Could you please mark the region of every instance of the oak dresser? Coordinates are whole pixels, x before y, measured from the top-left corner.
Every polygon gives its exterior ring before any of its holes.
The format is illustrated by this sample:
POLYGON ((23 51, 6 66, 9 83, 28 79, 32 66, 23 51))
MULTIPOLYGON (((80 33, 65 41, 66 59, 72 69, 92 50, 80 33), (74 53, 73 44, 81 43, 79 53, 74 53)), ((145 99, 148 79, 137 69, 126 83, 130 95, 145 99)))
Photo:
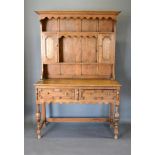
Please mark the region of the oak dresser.
POLYGON ((113 128, 114 134, 114 139, 118 139, 119 131, 119 116, 120 94, 120 88, 121 86, 119 82, 115 80, 115 53, 116 31, 116 21, 117 15, 121 12, 117 11, 35 11, 39 16, 40 23, 41 43, 41 79, 35 83, 36 101, 36 113, 35 115, 37 124, 36 133, 39 140, 41 137, 41 129, 46 126, 46 122, 109 122, 111 128, 113 128), (66 104, 110 104, 109 117, 103 118, 64 118, 46 117, 46 104, 55 104, 53 103, 66 104))

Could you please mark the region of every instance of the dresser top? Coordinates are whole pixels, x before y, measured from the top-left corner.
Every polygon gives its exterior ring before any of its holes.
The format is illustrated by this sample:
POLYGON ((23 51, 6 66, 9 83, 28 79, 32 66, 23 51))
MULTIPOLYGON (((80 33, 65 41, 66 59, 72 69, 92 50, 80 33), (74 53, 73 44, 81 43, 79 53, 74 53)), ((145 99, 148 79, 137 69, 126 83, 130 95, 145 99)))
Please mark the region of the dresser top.
POLYGON ((59 86, 113 86, 120 87, 121 85, 118 81, 114 80, 109 80, 93 79, 45 79, 47 80, 42 80, 38 81, 35 85, 37 86, 41 86, 45 85, 43 86, 49 85, 47 86, 51 85, 54 86, 52 85, 59 86))
POLYGON ((81 10, 74 11, 68 10, 64 10, 60 11, 59 9, 59 11, 55 10, 47 10, 45 11, 41 10, 39 11, 34 11, 38 14, 86 14, 90 15, 88 14, 92 15, 96 15, 105 14, 106 16, 106 14, 110 15, 109 14, 113 15, 117 15, 122 11, 85 11, 83 10, 79 11, 81 10))
POLYGON ((72 10, 64 11, 66 10, 59 11, 53 10, 49 11, 48 10, 44 11, 35 11, 39 16, 40 19, 46 19, 44 18, 52 19, 52 18, 56 19, 61 18, 59 19, 70 18, 78 19, 77 18, 83 19, 84 18, 89 19, 93 18, 92 19, 98 18, 101 19, 103 18, 108 19, 112 18, 110 19, 116 20, 117 15, 121 12, 119 11, 77 11, 79 10, 75 11, 70 11, 72 10))

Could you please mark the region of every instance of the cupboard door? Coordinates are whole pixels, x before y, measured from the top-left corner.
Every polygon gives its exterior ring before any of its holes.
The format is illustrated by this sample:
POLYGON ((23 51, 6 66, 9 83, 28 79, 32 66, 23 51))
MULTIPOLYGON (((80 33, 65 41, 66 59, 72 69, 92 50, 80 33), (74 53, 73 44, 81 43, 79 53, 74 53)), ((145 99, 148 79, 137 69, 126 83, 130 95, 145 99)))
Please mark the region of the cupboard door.
POLYGON ((43 63, 48 63, 46 64, 54 63, 58 62, 58 58, 59 48, 58 49, 59 45, 57 44, 59 44, 57 35, 53 35, 43 34, 42 39, 43 44, 42 42, 43 47, 41 48, 43 48, 42 51, 43 63))
POLYGON ((99 52, 99 63, 114 63, 114 52, 115 48, 114 50, 115 45, 114 40, 114 34, 99 34, 98 37, 98 44, 99 48, 98 46, 99 52))

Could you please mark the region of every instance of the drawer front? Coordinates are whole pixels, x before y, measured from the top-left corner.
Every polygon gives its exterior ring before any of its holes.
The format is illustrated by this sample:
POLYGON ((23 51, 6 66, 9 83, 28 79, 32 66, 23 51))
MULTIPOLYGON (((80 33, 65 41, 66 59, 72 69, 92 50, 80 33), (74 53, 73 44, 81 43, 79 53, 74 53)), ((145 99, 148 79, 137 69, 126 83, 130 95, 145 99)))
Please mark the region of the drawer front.
POLYGON ((82 89, 84 90, 80 90, 79 95, 79 100, 99 100, 110 99, 114 99, 116 96, 116 90, 112 90, 98 89, 82 89))
POLYGON ((63 99, 61 100, 66 99, 75 99, 75 89, 71 89, 59 88, 61 89, 57 88, 41 88, 39 89, 38 90, 38 100, 46 99, 47 100, 59 100, 63 99))

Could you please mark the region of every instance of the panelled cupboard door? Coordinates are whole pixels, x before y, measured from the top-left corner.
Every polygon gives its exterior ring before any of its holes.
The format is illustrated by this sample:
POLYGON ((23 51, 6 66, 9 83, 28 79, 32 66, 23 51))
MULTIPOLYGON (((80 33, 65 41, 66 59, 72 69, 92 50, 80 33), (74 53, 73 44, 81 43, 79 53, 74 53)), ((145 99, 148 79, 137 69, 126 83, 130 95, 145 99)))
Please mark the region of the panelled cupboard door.
POLYGON ((53 63, 57 63, 58 61, 59 45, 58 36, 55 34, 42 34, 42 53, 43 63, 48 64, 53 63))
POLYGON ((114 63, 114 59, 115 45, 114 38, 114 34, 99 34, 98 37, 98 41, 99 57, 99 63, 114 63))

